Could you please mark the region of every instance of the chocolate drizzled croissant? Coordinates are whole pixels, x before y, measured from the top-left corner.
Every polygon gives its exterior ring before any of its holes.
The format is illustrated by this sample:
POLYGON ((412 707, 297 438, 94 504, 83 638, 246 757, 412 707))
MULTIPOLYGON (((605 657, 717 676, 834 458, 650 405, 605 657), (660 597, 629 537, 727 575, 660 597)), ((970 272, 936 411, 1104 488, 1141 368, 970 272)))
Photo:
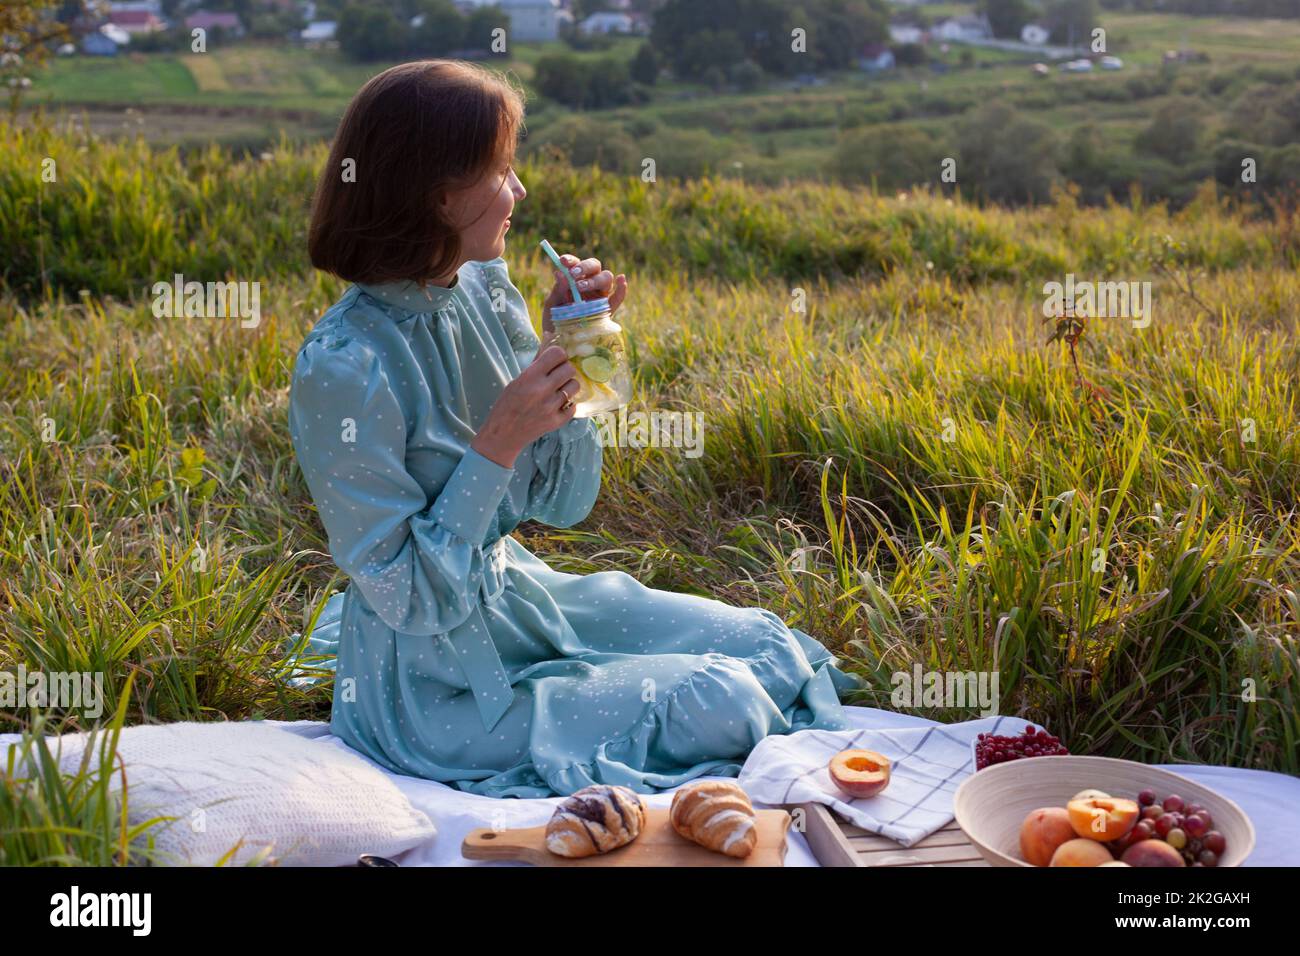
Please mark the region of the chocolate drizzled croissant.
POLYGON ((545 837, 547 850, 558 855, 575 858, 608 852, 628 844, 640 834, 645 825, 646 817, 645 806, 638 794, 628 788, 614 785, 593 785, 579 790, 565 799, 556 809, 546 828, 545 837))
POLYGON ((747 794, 738 784, 728 781, 705 781, 679 789, 675 794, 670 808, 670 822, 678 834, 709 849, 733 857, 746 857, 753 851, 758 839, 755 813, 747 794))

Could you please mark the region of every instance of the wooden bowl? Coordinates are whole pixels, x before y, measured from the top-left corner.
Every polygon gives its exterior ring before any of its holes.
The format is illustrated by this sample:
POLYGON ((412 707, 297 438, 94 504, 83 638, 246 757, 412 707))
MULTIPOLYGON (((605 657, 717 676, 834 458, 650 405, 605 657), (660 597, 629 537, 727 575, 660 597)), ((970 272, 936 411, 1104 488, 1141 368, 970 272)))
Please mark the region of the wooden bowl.
POLYGON ((1084 789, 1098 789, 1117 797, 1135 800, 1142 789, 1152 788, 1160 801, 1173 793, 1210 811, 1214 828, 1224 835, 1227 844, 1218 866, 1239 866, 1254 848, 1255 834, 1250 820, 1237 804, 1207 787, 1177 774, 1136 762, 1110 758, 1065 755, 1028 758, 992 765, 969 776, 958 788, 953 799, 956 821, 985 859, 994 866, 1031 866, 1020 855, 1019 836, 1024 818, 1035 808, 1054 806, 1065 807, 1070 798, 1084 789))

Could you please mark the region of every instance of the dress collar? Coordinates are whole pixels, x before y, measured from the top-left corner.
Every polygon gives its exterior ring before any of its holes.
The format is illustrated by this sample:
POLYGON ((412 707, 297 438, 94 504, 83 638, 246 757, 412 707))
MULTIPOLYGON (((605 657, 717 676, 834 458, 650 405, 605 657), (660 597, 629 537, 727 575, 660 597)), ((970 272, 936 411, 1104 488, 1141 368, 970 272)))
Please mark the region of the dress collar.
POLYGON ((404 311, 415 313, 429 313, 439 311, 448 305, 459 286, 460 277, 458 272, 450 286, 444 287, 430 284, 423 287, 412 281, 403 281, 377 284, 355 283, 358 289, 385 304, 404 311))

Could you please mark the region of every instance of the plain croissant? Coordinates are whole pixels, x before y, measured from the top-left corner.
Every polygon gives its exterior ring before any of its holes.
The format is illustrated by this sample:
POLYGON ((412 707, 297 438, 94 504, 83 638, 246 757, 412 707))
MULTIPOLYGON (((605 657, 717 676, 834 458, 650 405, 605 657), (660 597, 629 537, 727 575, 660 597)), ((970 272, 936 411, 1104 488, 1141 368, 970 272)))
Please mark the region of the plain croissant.
POLYGON ((546 827, 545 836, 547 850, 557 855, 574 858, 609 852, 628 844, 642 832, 646 821, 645 805, 638 794, 627 787, 601 784, 585 787, 569 796, 558 806, 546 827))
POLYGON ((678 789, 673 799, 670 811, 670 823, 680 835, 709 849, 733 857, 746 857, 753 851, 758 838, 755 813, 747 794, 738 784, 727 781, 705 781, 678 789))

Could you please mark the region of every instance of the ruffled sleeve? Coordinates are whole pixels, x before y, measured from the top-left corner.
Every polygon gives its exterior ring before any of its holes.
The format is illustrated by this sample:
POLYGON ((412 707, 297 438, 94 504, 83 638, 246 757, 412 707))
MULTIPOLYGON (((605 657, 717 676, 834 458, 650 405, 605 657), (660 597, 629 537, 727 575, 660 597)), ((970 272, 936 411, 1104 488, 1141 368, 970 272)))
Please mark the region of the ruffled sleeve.
POLYGON ((553 527, 568 527, 577 523, 587 516, 594 504, 600 488, 603 455, 599 432, 592 418, 574 418, 559 428, 542 436, 535 442, 533 455, 536 467, 529 491, 529 516, 553 527))
POLYGON ((483 563, 482 545, 514 472, 467 447, 439 493, 430 501, 405 466, 407 427, 403 409, 376 354, 358 339, 340 345, 314 340, 303 347, 295 366, 288 416, 294 450, 328 536, 331 554, 382 620, 397 632, 422 635, 448 632, 467 619, 476 604, 483 563))

